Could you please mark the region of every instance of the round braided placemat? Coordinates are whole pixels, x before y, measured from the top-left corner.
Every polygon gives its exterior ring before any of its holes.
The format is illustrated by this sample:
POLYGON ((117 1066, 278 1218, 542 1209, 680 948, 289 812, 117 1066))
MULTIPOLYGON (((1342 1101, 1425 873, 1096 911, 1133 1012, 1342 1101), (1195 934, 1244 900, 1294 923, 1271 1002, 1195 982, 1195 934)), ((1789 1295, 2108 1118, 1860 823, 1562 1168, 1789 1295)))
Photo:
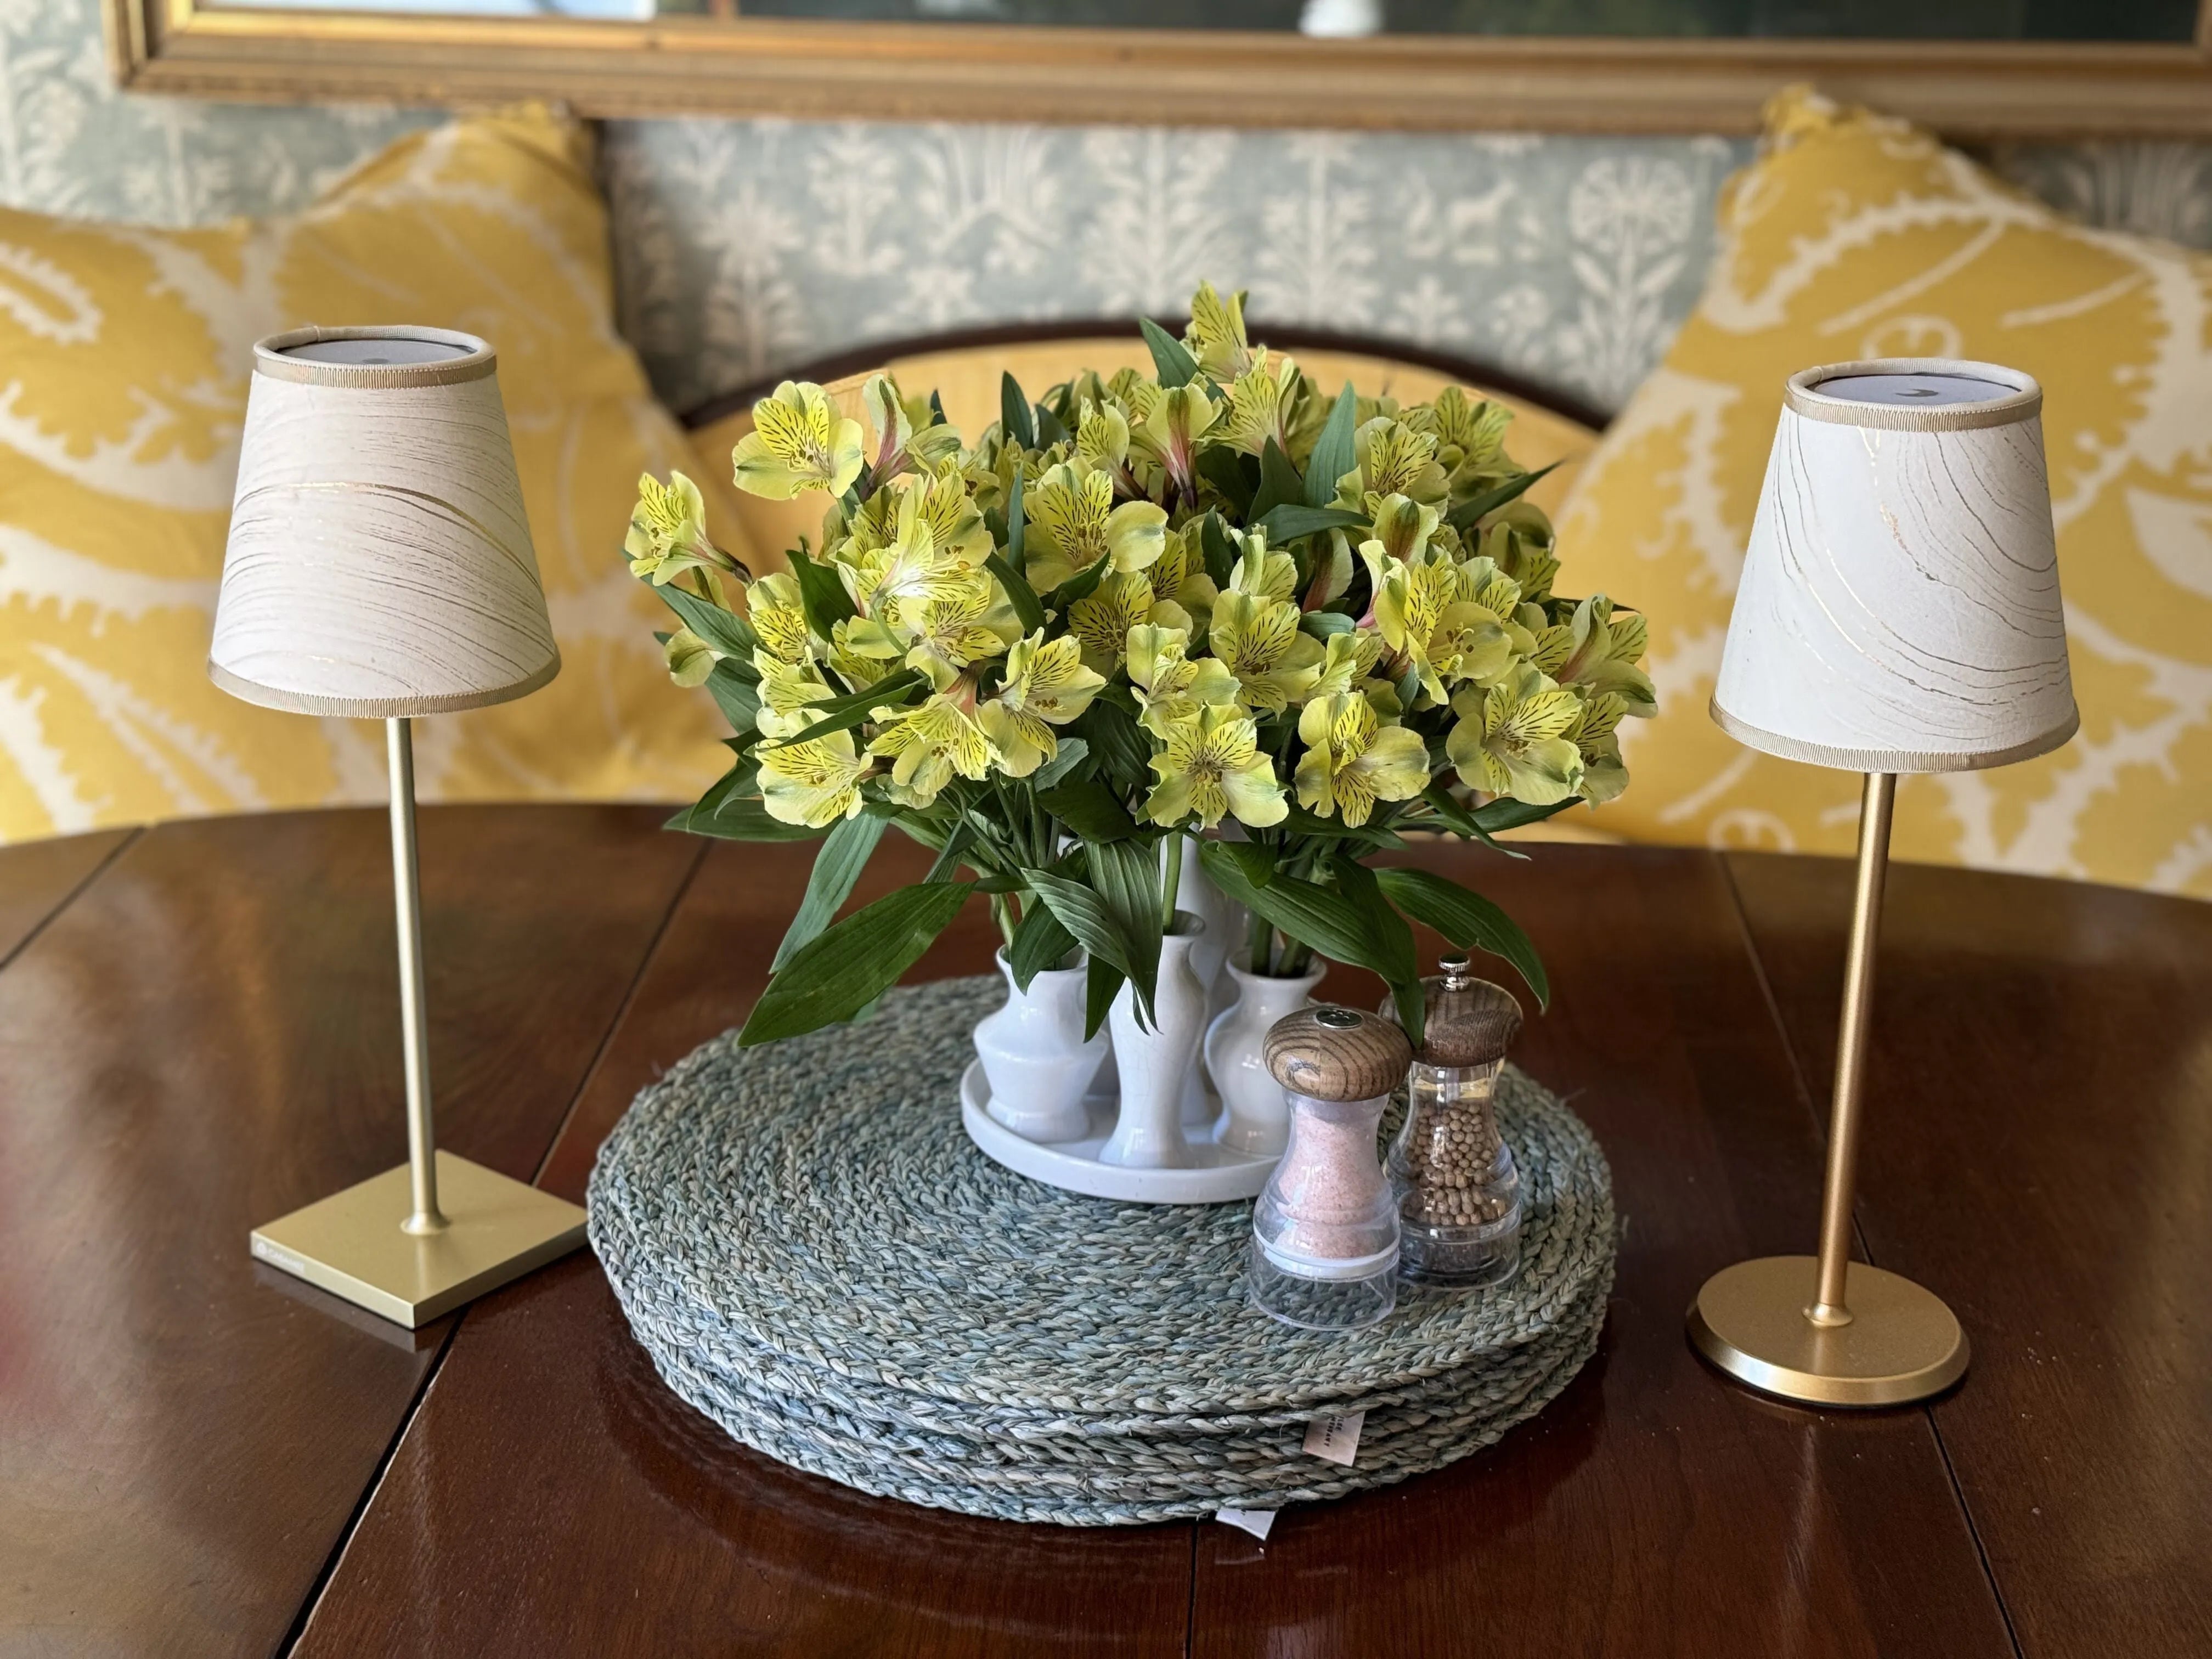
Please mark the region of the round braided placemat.
POLYGON ((1587 1127, 1549 1092, 1510 1067, 1500 1087, 1499 1124, 1521 1166, 1524 1206, 1522 1271, 1501 1291, 1455 1294, 1402 1287, 1397 1312, 1366 1332, 1333 1335, 1285 1328, 1250 1308, 1243 1286, 1251 1206, 1146 1206, 1083 1197, 1024 1178, 986 1158, 959 1129, 958 1078, 973 1054, 971 1029, 1006 994, 995 976, 893 990, 869 1021, 745 1051, 728 1035, 703 1045, 641 1095, 602 1148, 589 1189, 590 1237, 638 1339, 672 1389, 740 1440, 779 1460, 879 1495, 992 1516, 1081 1523, 1139 1522, 1332 1498, 1442 1466, 1489 1444, 1548 1402, 1595 1349, 1612 1279, 1614 1233, 1608 1169, 1587 1127), (1304 1454, 1306 1424, 1322 1412, 1365 1413, 1354 1468, 1304 1454))

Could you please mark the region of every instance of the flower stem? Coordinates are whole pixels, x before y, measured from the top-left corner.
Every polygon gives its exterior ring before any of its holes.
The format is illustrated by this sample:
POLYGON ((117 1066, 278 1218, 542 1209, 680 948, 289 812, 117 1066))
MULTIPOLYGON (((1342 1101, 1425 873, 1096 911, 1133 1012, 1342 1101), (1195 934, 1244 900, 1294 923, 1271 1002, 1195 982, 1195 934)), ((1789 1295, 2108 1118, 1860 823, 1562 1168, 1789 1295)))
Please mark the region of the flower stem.
POLYGON ((1164 931, 1172 932, 1175 925, 1180 878, 1183 836, 1181 832, 1170 832, 1161 842, 1163 905, 1162 921, 1164 931))
POLYGON ((1015 927, 1006 894, 994 893, 989 896, 992 912, 1000 929, 1005 946, 1011 952, 1014 942, 1015 927))
POLYGON ((1264 917, 1255 912, 1250 915, 1247 944, 1247 959, 1249 971, 1255 975, 1270 976, 1273 974, 1273 963, 1274 929, 1264 917))

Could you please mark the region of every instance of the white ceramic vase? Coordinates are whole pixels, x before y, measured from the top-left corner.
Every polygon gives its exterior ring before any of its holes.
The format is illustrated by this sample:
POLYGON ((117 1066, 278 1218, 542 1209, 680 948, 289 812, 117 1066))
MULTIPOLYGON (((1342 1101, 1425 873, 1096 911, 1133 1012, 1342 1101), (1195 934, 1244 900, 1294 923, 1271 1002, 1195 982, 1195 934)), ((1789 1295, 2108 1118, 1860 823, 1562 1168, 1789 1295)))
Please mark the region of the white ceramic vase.
POLYGON ((1218 1139, 1224 1146, 1250 1154, 1273 1156, 1283 1152, 1288 1139, 1289 1108, 1285 1092, 1269 1073, 1262 1055, 1267 1030, 1279 1019, 1308 1006, 1327 966, 1319 961, 1297 977, 1272 977, 1250 974, 1237 961, 1226 962, 1224 979, 1234 988, 1237 1000, 1211 1022, 1204 1042, 1205 1060, 1225 1114, 1218 1139))
POLYGON ((1088 1128, 1084 1100, 1108 1054, 1109 1037, 1103 1030, 1085 1042, 1084 1036, 1087 970, 1085 966, 1042 970, 1033 976, 1026 993, 1017 985, 1003 949, 996 958, 1008 987, 1008 1001, 975 1027, 974 1043, 990 1087, 989 1115, 1014 1133, 1041 1144, 1080 1139, 1088 1128))
POLYGON ((1123 985, 1110 1009, 1109 1022, 1120 1088, 1120 1110, 1114 1131, 1097 1156, 1102 1163, 1136 1168, 1180 1168, 1193 1161, 1184 1129, 1186 1095, 1197 1068, 1205 1026, 1206 990, 1192 967, 1193 948, 1204 933, 1205 923, 1189 912, 1178 910, 1176 927, 1162 941, 1151 1030, 1139 1024, 1133 987, 1123 985))
MULTIPOLYGON (((1203 842, 1195 836, 1176 837, 1181 851, 1181 869, 1178 882, 1178 908, 1190 912, 1204 923, 1204 929, 1191 950, 1191 966, 1206 994, 1206 1024, 1236 1000, 1236 988, 1224 970, 1227 959, 1246 927, 1248 913, 1222 893, 1204 872, 1200 855, 1203 842)), ((1188 1127, 1202 1127, 1212 1121, 1217 1109, 1202 1066, 1194 1066, 1186 1084, 1183 1102, 1183 1121, 1188 1127)))

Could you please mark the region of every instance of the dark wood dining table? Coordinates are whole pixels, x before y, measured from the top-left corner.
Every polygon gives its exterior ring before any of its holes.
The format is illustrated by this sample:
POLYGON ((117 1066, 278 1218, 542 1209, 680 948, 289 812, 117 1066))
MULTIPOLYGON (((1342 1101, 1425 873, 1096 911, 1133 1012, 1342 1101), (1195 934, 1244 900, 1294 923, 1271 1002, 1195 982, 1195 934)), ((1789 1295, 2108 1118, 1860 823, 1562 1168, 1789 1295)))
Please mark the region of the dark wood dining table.
MULTIPOLYGON (((1610 1157, 1622 1225, 1618 1275, 1598 1355, 1548 1409, 1491 1450, 1393 1488, 1281 1515, 1266 1542, 1211 1521, 1095 1530, 994 1522, 872 1498, 781 1466, 732 1442, 660 1386, 587 1251, 410 1334, 250 1261, 249 1227, 402 1160, 405 1152, 389 856, 380 812, 333 811, 163 824, 0 850, 0 1653, 131 1655, 1395 1656, 2181 1656, 2212 1653, 2212 907, 2083 884, 1899 866, 1881 956, 1859 1228, 1864 1255, 1946 1296, 1974 1345, 1964 1383, 1928 1406, 1858 1415, 1789 1407, 1723 1380, 1685 1344, 1683 1311, 1706 1274, 1741 1256, 1810 1249, 1850 884, 1841 861, 1771 854, 1541 844, 1523 861, 1454 846, 1401 854, 1470 879, 1520 917, 1549 962, 1557 996, 1517 1054, 1592 1124, 1610 1157)), ((434 1074, 447 1147, 580 1200, 597 1147, 641 1085, 745 1013, 803 886, 811 847, 709 842, 665 832, 646 807, 427 808, 420 828, 434 1074)), ((987 970, 994 933, 977 904, 915 969, 921 978, 987 970)), ((859 899, 915 878, 922 855, 885 844, 859 899)), ((1365 1001, 1373 983, 1339 969, 1323 994, 1365 1001)))

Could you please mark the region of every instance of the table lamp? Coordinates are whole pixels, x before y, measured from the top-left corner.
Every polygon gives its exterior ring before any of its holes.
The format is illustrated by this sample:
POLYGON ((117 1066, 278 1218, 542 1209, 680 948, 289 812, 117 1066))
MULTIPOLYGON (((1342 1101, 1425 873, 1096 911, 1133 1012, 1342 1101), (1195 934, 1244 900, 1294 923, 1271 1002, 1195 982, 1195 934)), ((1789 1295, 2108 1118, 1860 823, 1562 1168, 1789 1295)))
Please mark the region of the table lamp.
POLYGON ((1944 360, 1880 360, 1808 369, 1790 378, 1711 702, 1714 720, 1747 746, 1785 758, 1863 773, 1853 916, 1848 951, 1817 1257, 1778 1256, 1736 1263, 1705 1282, 1688 1316, 1692 1345, 1721 1370, 1771 1395, 1826 1406, 1894 1405, 1939 1393, 1965 1373, 1969 1344, 1948 1305, 1913 1281, 1849 1259, 1877 937, 1897 775, 1992 768, 2059 747, 2076 730, 2040 423, 2041 389, 2027 374, 1988 364, 1944 360))
POLYGON ((256 705, 306 714, 386 720, 410 1162, 254 1230, 253 1255, 395 1322, 415 1328, 574 1248, 584 1237, 585 1212, 530 1186, 435 1148, 426 1040, 411 738, 412 718, 483 707, 524 696, 552 680, 561 665, 542 592, 489 346, 475 337, 432 328, 301 328, 258 343, 208 672, 222 689, 256 705))

